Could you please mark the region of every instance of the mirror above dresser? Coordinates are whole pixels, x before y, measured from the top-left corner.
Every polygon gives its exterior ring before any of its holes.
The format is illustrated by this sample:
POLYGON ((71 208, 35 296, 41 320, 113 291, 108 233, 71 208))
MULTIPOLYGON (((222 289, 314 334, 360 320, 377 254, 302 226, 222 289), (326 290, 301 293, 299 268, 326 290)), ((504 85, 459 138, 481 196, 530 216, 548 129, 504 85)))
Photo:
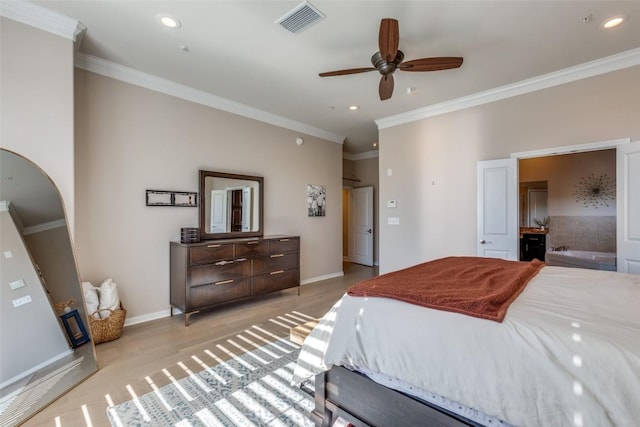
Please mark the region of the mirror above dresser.
POLYGON ((252 237, 263 236, 263 177, 225 173, 212 171, 200 170, 199 175, 200 200, 199 207, 199 220, 200 238, 204 240, 239 237, 252 237))

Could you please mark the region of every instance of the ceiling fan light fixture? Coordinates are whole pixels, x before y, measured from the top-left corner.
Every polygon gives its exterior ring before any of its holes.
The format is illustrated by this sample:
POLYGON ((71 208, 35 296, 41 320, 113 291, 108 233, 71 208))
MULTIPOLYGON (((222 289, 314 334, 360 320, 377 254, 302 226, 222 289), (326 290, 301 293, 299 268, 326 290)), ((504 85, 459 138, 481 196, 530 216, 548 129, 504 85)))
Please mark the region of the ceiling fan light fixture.
POLYGON ((617 27, 626 21, 629 18, 625 15, 618 15, 608 18, 603 22, 602 27, 605 29, 609 29, 617 27))
POLYGON ((173 29, 178 29, 181 27, 181 23, 178 19, 173 16, 169 14, 163 13, 156 15, 156 18, 159 23, 168 28, 173 29))

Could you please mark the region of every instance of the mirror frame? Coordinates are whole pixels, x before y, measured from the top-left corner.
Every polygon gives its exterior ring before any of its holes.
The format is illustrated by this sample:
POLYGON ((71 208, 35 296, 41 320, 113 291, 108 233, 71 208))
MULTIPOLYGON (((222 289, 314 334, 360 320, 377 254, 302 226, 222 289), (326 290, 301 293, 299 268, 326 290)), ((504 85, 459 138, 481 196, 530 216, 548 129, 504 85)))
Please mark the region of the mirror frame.
MULTIPOLYGON (((90 338, 88 342, 82 343, 76 348, 67 340, 69 347, 70 354, 62 358, 49 363, 45 366, 40 365, 34 366, 30 372, 34 378, 39 378, 73 354, 76 359, 76 353, 86 356, 84 360, 73 367, 75 377, 68 383, 61 381, 57 383, 36 399, 14 419, 17 425, 22 425, 77 386, 98 372, 99 368, 93 335, 89 324, 87 308, 81 285, 82 281, 78 264, 76 247, 70 231, 66 206, 61 191, 47 172, 31 159, 17 152, 4 148, 0 148, 0 157, 6 154, 22 159, 25 166, 32 167, 41 174, 50 186, 50 191, 58 197, 62 210, 65 232, 71 256, 69 262, 75 269, 73 277, 76 284, 70 285, 66 295, 74 299, 76 304, 82 306, 79 310, 79 315, 90 338)), ((33 255, 33 247, 24 236, 23 230, 19 230, 20 237, 35 273, 39 278, 38 282, 29 283, 29 286, 41 286, 55 320, 56 325, 60 328, 62 336, 67 339, 67 334, 60 319, 60 312, 54 304, 50 290, 55 287, 54 280, 46 280, 49 276, 47 272, 41 271, 37 264, 37 259, 33 255)), ((30 387, 35 388, 37 394, 41 392, 43 386, 29 380, 26 390, 30 387)), ((33 185, 28 185, 27 191, 33 190, 33 185)), ((11 413, 11 402, 6 409, 11 413)), ((40 199, 42 194, 38 193, 40 199)))
POLYGON ((264 198, 264 178, 260 176, 245 175, 203 170, 199 170, 199 227, 201 240, 221 239, 230 238, 257 237, 263 236, 264 198), (209 233, 206 231, 205 214, 210 205, 207 201, 205 190, 205 180, 207 177, 216 178, 224 178, 255 181, 258 182, 258 186, 260 195, 258 203, 259 213, 259 222, 257 231, 242 231, 218 233, 209 233))

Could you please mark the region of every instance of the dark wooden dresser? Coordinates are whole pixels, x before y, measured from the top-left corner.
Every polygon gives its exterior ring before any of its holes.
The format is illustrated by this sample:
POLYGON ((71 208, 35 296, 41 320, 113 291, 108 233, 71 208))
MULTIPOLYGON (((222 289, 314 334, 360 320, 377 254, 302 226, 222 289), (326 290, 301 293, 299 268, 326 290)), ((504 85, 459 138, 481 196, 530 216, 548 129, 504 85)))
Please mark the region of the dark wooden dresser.
POLYGON ((213 240, 191 243, 170 242, 170 294, 171 316, 175 307, 185 313, 185 326, 190 324, 190 316, 202 310, 211 308, 221 304, 294 287, 300 287, 299 258, 300 236, 282 236, 278 235, 252 238, 213 240))

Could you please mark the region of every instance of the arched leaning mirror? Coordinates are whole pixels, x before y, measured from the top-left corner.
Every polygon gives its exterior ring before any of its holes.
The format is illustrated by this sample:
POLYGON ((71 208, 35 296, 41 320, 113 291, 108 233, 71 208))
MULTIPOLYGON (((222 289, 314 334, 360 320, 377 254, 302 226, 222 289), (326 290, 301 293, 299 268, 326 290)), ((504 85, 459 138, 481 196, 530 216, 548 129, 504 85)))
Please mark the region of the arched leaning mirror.
POLYGON ((0 149, 0 416, 3 425, 19 425, 97 370, 94 347, 89 337, 88 324, 75 258, 60 193, 45 173, 32 162, 7 150, 0 149))

